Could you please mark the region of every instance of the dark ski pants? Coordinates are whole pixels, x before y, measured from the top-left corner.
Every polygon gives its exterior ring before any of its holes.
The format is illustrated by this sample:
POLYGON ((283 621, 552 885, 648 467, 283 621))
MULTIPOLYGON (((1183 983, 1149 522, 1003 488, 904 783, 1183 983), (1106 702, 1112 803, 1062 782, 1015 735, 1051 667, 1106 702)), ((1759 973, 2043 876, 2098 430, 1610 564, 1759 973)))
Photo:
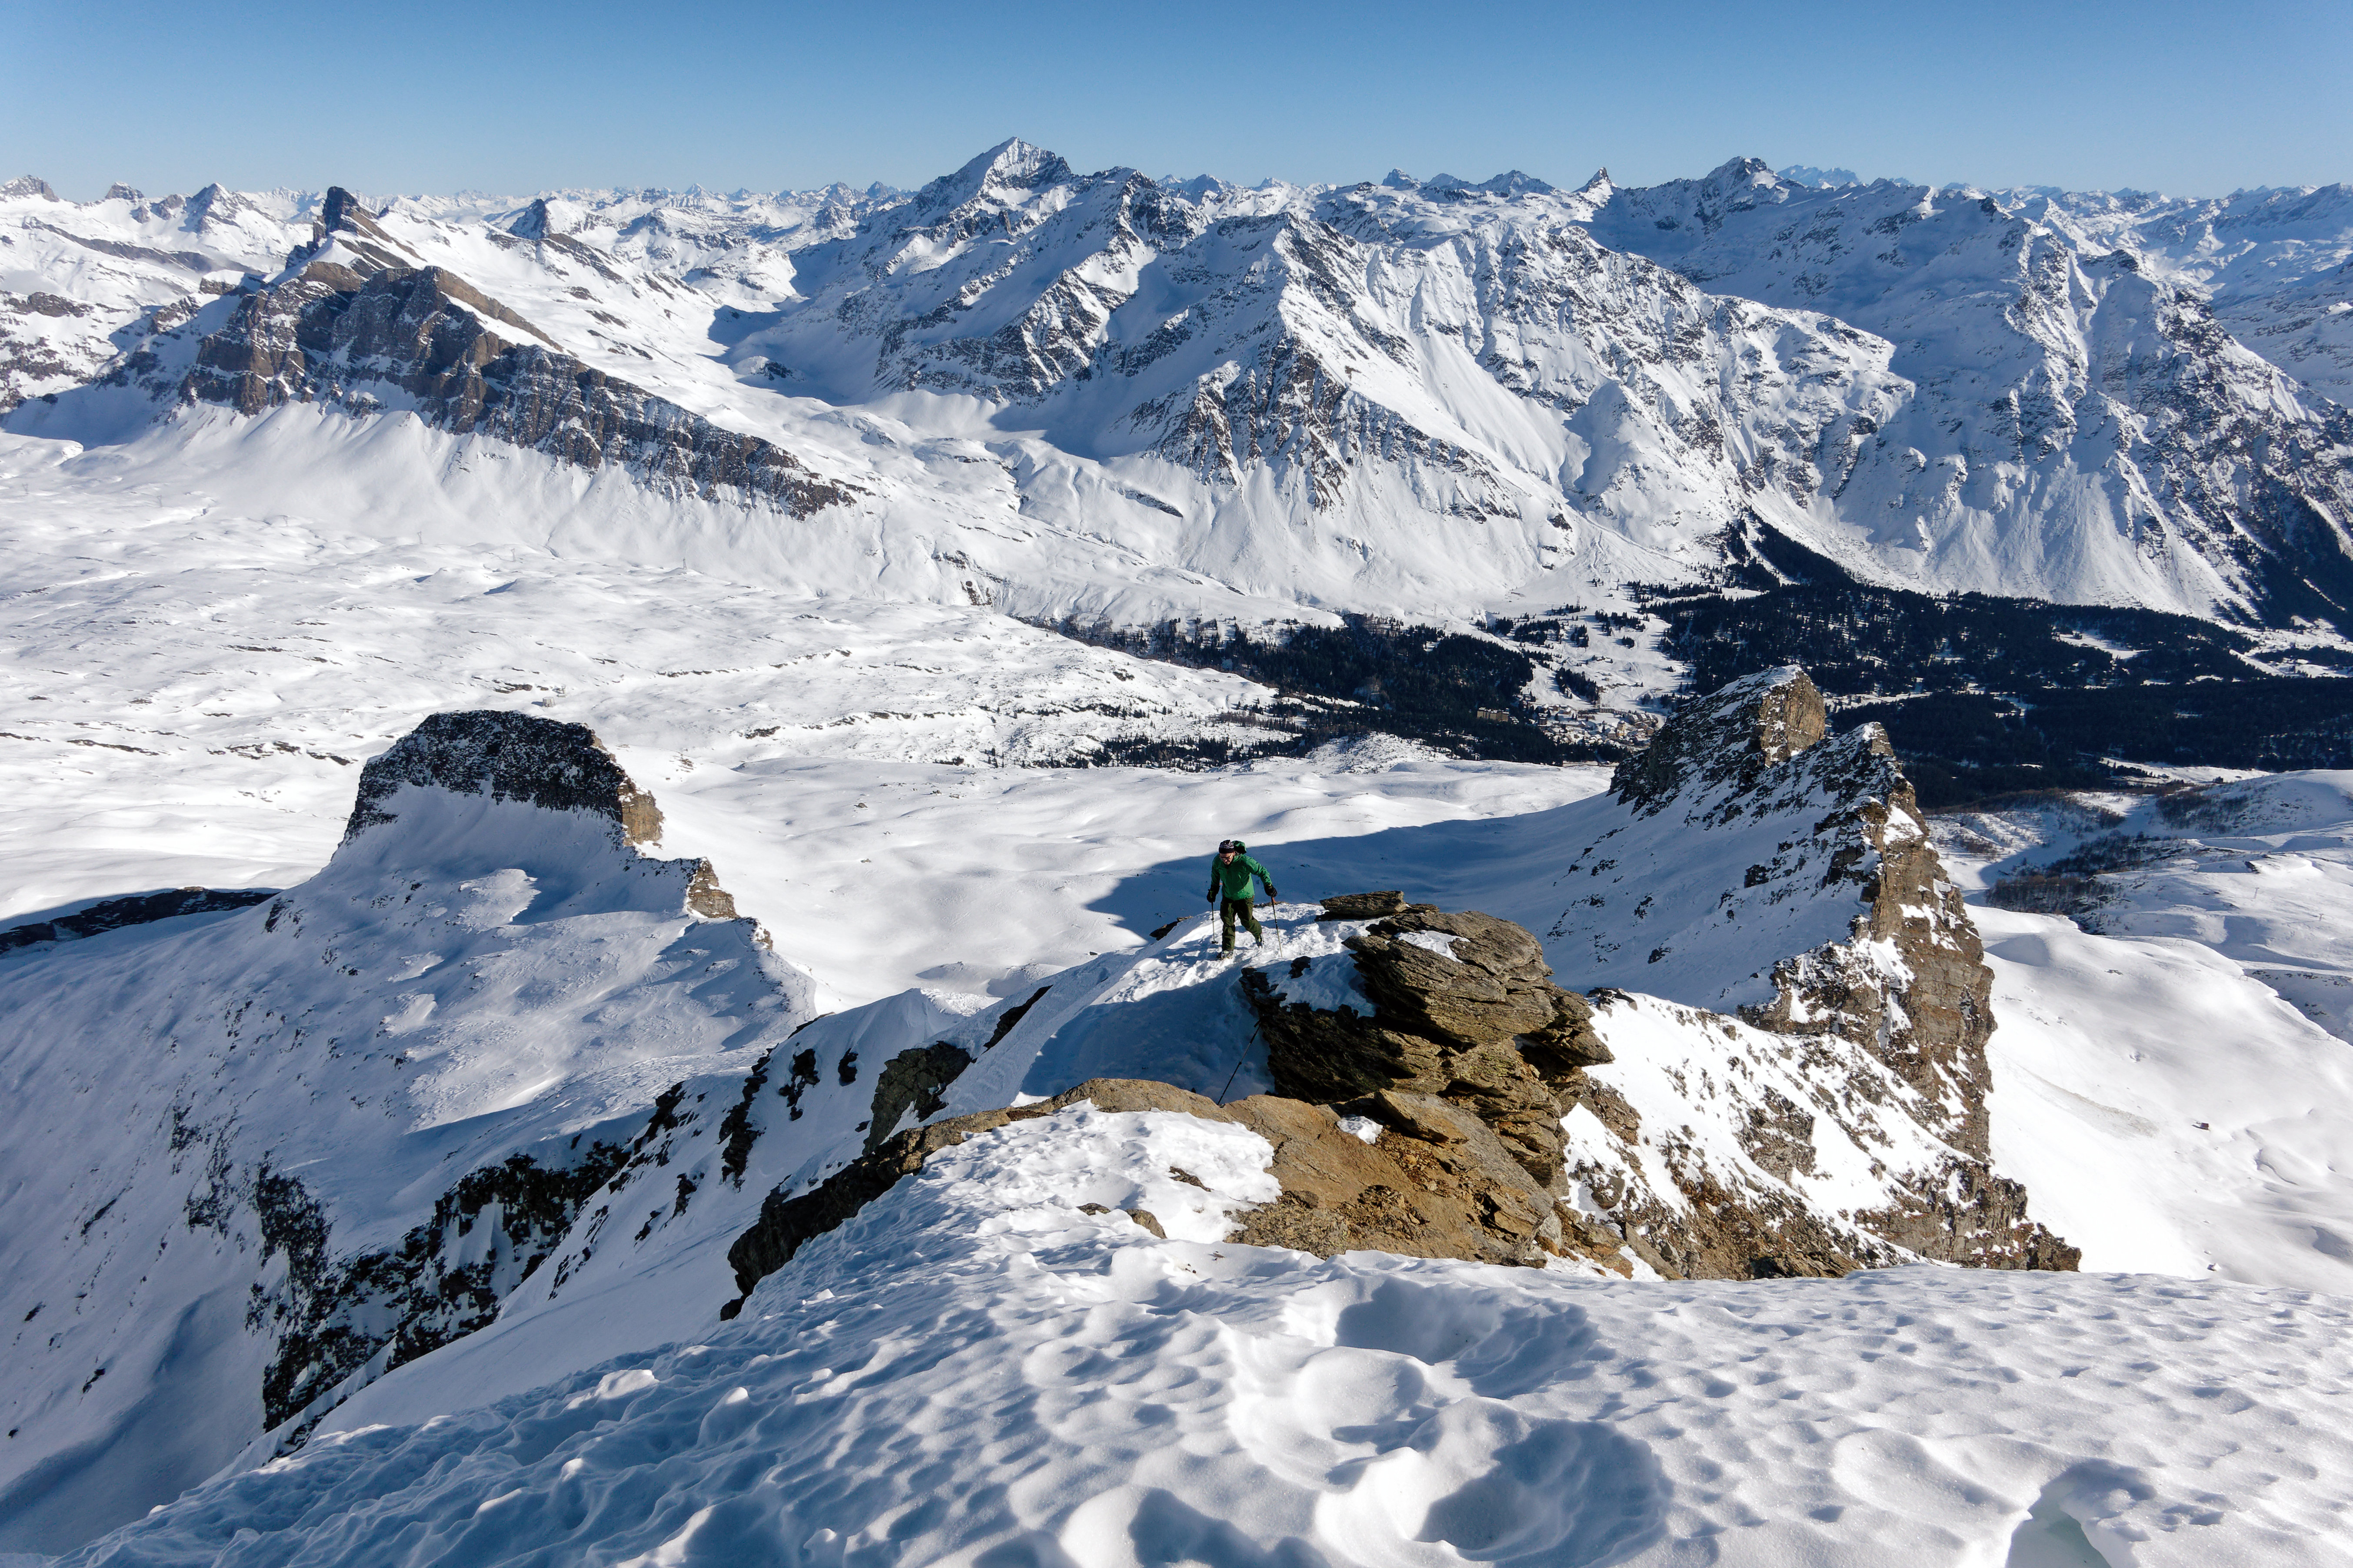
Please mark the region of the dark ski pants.
POLYGON ((1219 908, 1222 952, 1232 952, 1236 944, 1235 928, 1238 920, 1260 943, 1263 942, 1262 927, 1254 913, 1252 898, 1248 897, 1221 899, 1219 908))

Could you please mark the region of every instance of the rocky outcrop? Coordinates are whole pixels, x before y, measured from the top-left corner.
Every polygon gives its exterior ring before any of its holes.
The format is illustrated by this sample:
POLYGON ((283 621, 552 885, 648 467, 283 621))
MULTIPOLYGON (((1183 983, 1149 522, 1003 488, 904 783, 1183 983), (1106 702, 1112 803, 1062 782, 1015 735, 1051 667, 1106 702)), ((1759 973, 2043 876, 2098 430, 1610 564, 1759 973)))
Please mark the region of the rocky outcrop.
POLYGON ((190 887, 164 892, 100 900, 56 920, 28 922, 0 930, 0 952, 45 942, 76 941, 118 929, 190 914, 216 912, 247 907, 277 896, 276 889, 211 889, 190 887))
MULTIPOLYGON (((1278 1096, 1252 1096, 1228 1105, 1162 1082, 1099 1078, 1040 1101, 962 1116, 897 1132, 805 1194, 769 1193, 756 1222, 729 1247, 740 1296, 721 1309, 732 1319, 759 1281, 786 1264, 810 1241, 831 1231, 923 1167, 932 1155, 988 1131, 1086 1103, 1100 1110, 1174 1112, 1244 1126, 1264 1137, 1273 1149, 1270 1170, 1282 1189, 1278 1199, 1245 1212, 1229 1239, 1241 1244, 1288 1247, 1326 1257, 1358 1249, 1505 1264, 1537 1265, 1564 1251, 1562 1211, 1477 1117, 1434 1097, 1387 1092, 1336 1109, 1278 1096)), ((1156 1236, 1156 1221, 1141 1212, 1131 1216, 1156 1236)))
POLYGON ((1551 1192, 1527 1170, 1519 1152, 1472 1110, 1435 1096, 1385 1090, 1336 1107, 1271 1096, 1250 1097, 1223 1108, 1229 1118, 1259 1131, 1275 1149, 1270 1171, 1282 1185, 1281 1197, 1244 1214, 1231 1239, 1250 1244, 1287 1247, 1325 1257, 1357 1249, 1535 1267, 1568 1250, 1563 1214, 1551 1192))
POLYGON ((1595 995, 1595 1025, 1619 1053, 1616 1064, 1596 1069, 1583 1102, 1567 1120, 1566 1176, 1572 1205, 1603 1220, 1645 1264, 1667 1277, 1752 1278, 1827 1275, 1927 1258, 1979 1268, 2073 1268, 2080 1254, 2029 1218, 2024 1189, 1935 1136, 1920 1096, 1866 1048, 1834 1036, 1775 1034, 1732 1018, 1648 997, 1605 992, 1595 995))
POLYGON ((658 842, 662 833, 662 816, 651 795, 637 787, 596 735, 583 726, 510 711, 477 710, 431 715, 386 751, 364 764, 343 837, 346 843, 366 829, 396 821, 386 805, 402 786, 417 786, 520 803, 547 810, 587 812, 609 819, 622 841, 634 846, 658 842))
MULTIPOLYGON (((1813 825, 1815 841, 1830 851, 1816 888, 1850 890, 1856 904, 1845 939, 1783 958, 1772 967, 1772 997, 1740 1007, 1742 1018, 1784 1035, 1834 1034, 1873 1051, 1933 1108, 1933 1131, 1969 1157, 1989 1158, 1986 1098, 1992 1087, 1985 1050, 1992 1031, 1991 973, 1958 889, 1947 878, 1911 787, 1883 731, 1874 723, 1803 757, 1828 732, 1820 696, 1802 672, 1772 672, 1735 684, 1662 731, 1662 742, 1705 756, 1711 744, 1740 756, 1739 792, 1767 792, 1767 772, 1791 763, 1831 809, 1813 825)), ((1708 766, 1687 765, 1672 795, 1664 790, 1672 773, 1646 768, 1647 753, 1620 768, 1612 787, 1638 810, 1661 811, 1725 782, 1708 766)), ((1761 888, 1782 882, 1784 862, 1777 856, 1746 873, 1761 888)))
MULTIPOLYGON (((527 1152, 468 1174, 435 1198, 431 1217, 409 1229, 395 1246, 335 1258, 326 1214, 296 1176, 259 1170, 242 1198, 259 1216, 266 1262, 275 1254, 285 1258, 283 1280, 254 1296, 249 1327, 271 1329, 276 1342, 260 1386, 265 1426, 275 1428, 331 1406, 339 1389, 357 1373, 378 1375, 477 1330, 494 1319, 503 1299, 539 1268, 567 1234, 585 1204, 641 1154, 638 1149, 601 1142, 547 1166, 527 1152)), ((191 1203, 192 1223, 201 1212, 226 1236, 226 1193, 214 1190, 220 1202, 205 1210, 191 1203)))
POLYGON ((1832 737, 1821 695, 1794 666, 1750 676, 1683 709, 1643 753, 1620 764, 1557 885, 1579 893, 1547 930, 1555 953, 1591 957, 1589 977, 1686 1005, 1682 1008, 1612 993, 1596 1024, 1605 1039, 1641 1038, 1676 1091, 1651 1100, 1649 1118, 1588 1094, 1599 1123, 1569 1154, 1569 1177, 1629 1235, 1676 1272, 1814 1271, 1910 1254, 1993 1267, 2073 1268, 2075 1252, 2027 1218, 2024 1190, 1988 1168, 1991 975, 1958 890, 1945 875, 1908 781, 1876 724, 1832 737), (1824 1231, 1800 1193, 1834 1144, 1867 1161, 1877 1198, 1842 1206, 1824 1231), (1613 1143, 1645 1153, 1620 1165, 1613 1143))
POLYGON ((973 1058, 960 1047, 944 1041, 902 1052, 888 1060, 878 1076, 865 1145, 870 1155, 894 1134, 902 1117, 912 1109, 919 1122, 937 1114, 944 1106, 943 1091, 971 1064, 973 1058))
POLYGON ((1778 671, 1742 682, 1677 715, 1641 752, 1620 763, 1611 776, 1611 792, 1621 803, 1644 815, 1656 815, 1689 789, 1753 792, 1763 780, 1764 772, 1820 742, 1829 731, 1822 696, 1802 671, 1778 671))
POLYGON ((444 268, 426 265, 401 247, 347 192, 330 190, 311 244, 299 250, 280 280, 240 298, 229 321, 203 338, 178 395, 255 414, 290 402, 326 402, 367 413, 384 407, 386 389, 436 428, 522 446, 591 472, 614 464, 663 493, 714 498, 722 491, 772 505, 798 519, 854 497, 852 489, 813 475, 795 456, 762 438, 733 432, 565 353, 534 326, 444 268))
POLYGON ((1991 1268, 2073 1268, 2078 1254, 2029 1218, 2024 1190, 1988 1167, 1989 973, 1957 890, 1944 875, 1907 781, 1876 727, 1832 738, 1823 700, 1801 671, 1790 668, 1747 679, 1688 707, 1614 774, 1612 795, 1571 817, 1582 846, 1550 886, 1578 894, 1548 930, 1556 954, 1592 954, 1594 973, 1656 995, 1600 990, 1589 1000, 1558 987, 1532 933, 1494 917, 1406 904, 1400 893, 1347 895, 1330 912, 1375 921, 1349 943, 1370 1010, 1285 1003, 1280 979, 1247 972, 1278 1086, 1306 1100, 1417 1096, 1477 1120, 1570 1220, 1567 1248, 1606 1264, 1630 1255, 1666 1275, 1728 1278, 1829 1273, 1923 1257, 1991 1268))
POLYGON ((1728 1013, 1780 1034, 1833 1034, 1870 1050, 1916 1091, 1932 1131, 1972 1158, 1986 1158, 1987 1040, 1991 1031, 1990 973, 1958 890, 1944 874, 1910 784, 1877 724, 1831 737, 1821 695, 1794 665, 1746 677, 1682 709, 1642 753, 1619 764, 1610 797, 1621 810, 1589 813, 1557 886, 1575 894, 1545 932, 1555 954, 1578 966, 1581 979, 1728 1013))
MULTIPOLYGON (((1469 1112, 1496 1137, 1541 1189, 1560 1174, 1560 1117, 1582 1095, 1582 1068, 1609 1058, 1591 1031, 1586 1001, 1553 984, 1540 945, 1524 928, 1475 911, 1450 914, 1425 904, 1381 920, 1347 943, 1375 1012, 1367 1016, 1347 1007, 1326 1011, 1283 1001, 1276 985, 1257 970, 1244 971, 1244 984, 1267 1040, 1269 1072, 1278 1087, 1302 1100, 1331 1103, 1366 1094, 1433 1098, 1469 1112)), ((1341 909, 1362 907, 1381 895, 1349 895, 1332 902, 1341 909)))
MULTIPOLYGON (((863 1153, 807 1192, 776 1189, 730 1254, 744 1293, 814 1237, 834 1228, 942 1149, 1008 1122, 1045 1115, 1083 1100, 1104 1110, 1170 1110, 1246 1125, 1268 1140, 1281 1196, 1241 1214, 1229 1240, 1334 1255, 1354 1249, 1536 1267, 1557 1256, 1607 1257, 1625 1270, 1620 1237, 1564 1205, 1562 1112, 1584 1092, 1584 1068, 1609 1058, 1589 1026, 1585 1000, 1552 985, 1535 942, 1524 929, 1488 916, 1408 905, 1396 893, 1335 898, 1325 911, 1398 907, 1348 944, 1379 1016, 1287 1004, 1276 985, 1246 970, 1244 985, 1268 1038, 1270 1070, 1282 1094, 1252 1096, 1225 1106, 1168 1084, 1097 1079, 1043 1101, 897 1130, 904 1115, 934 1116, 973 1055, 946 1042, 901 1052, 886 1064, 877 1082, 863 1153)), ((999 1019, 985 1052, 1039 999, 1034 996, 999 1019)))
MULTIPOLYGON (((659 842, 663 818, 653 795, 636 785, 592 731, 584 726, 497 710, 430 715, 389 749, 364 764, 343 841, 346 846, 370 829, 396 825, 397 792, 412 786, 520 804, 548 811, 586 814, 607 821, 615 846, 636 850, 659 842)), ((659 863, 684 876, 683 908, 704 920, 744 921, 708 858, 659 863)))

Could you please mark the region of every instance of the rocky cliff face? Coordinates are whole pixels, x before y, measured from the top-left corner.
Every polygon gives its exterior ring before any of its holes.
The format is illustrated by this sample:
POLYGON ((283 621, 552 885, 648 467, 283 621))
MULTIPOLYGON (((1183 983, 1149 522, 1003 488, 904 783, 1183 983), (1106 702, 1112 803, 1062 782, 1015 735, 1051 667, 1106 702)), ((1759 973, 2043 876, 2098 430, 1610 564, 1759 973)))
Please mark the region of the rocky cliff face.
POLYGON ((248 415, 291 401, 326 401, 365 412, 394 404, 413 407, 427 423, 456 435, 481 435, 541 452, 592 473, 611 463, 664 492, 711 497, 725 490, 800 518, 851 498, 851 490, 816 477, 797 458, 762 438, 736 434, 565 353, 536 328, 445 268, 420 264, 344 191, 329 191, 312 244, 297 252, 288 276, 239 300, 228 321, 204 335, 178 394, 185 399, 227 405, 248 415))
POLYGON ((1987 1168, 1990 973, 1958 891, 1945 875, 1907 781, 1876 725, 1832 737, 1820 697, 1801 671, 1790 667, 1745 679, 1686 707, 1613 775, 1611 795, 1567 812, 1561 868, 1539 895, 1554 911, 1544 935, 1556 964, 1599 991, 1593 1029, 1618 1054, 1569 1123, 1569 1173, 1588 1199, 1684 1272, 1735 1270, 1744 1256, 1769 1271, 1885 1258, 1888 1243, 1924 1256, 2009 1266, 2061 1266, 2073 1251, 2025 1219, 2025 1194, 1987 1168))
POLYGON ((403 785, 512 801, 551 811, 586 812, 607 818, 618 829, 618 841, 633 847, 655 844, 661 837, 661 815, 651 795, 635 785, 593 732, 581 726, 508 711, 480 710, 430 716, 410 733, 364 765, 344 835, 347 842, 366 829, 397 821, 386 805, 403 785))
POLYGON ((1779 1034, 1832 1034, 1869 1050, 1919 1093, 1937 1135, 1978 1160, 1985 1156, 1986 1042, 1991 1031, 1990 975, 1957 889, 1946 878, 1909 784, 1877 725, 1830 739, 1822 699, 1801 670, 1787 668, 1740 679, 1679 712, 1643 753, 1619 765, 1611 787, 1625 815, 1576 856, 1569 868, 1596 889, 1561 913, 1553 932, 1602 954, 1612 983, 1734 1009, 1742 1019, 1779 1034), (1656 937, 1638 971, 1628 960, 1628 936, 1656 937), (1742 968, 1775 944, 1768 963, 1742 968))

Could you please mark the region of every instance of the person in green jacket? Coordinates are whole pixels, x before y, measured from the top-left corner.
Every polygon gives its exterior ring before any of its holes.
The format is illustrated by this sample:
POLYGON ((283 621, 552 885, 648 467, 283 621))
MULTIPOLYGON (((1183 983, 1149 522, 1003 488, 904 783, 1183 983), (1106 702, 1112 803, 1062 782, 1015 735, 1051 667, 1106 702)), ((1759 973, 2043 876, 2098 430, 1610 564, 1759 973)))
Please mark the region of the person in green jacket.
POLYGON ((1263 885, 1270 901, 1280 898, 1267 870, 1249 854, 1241 840, 1222 840, 1211 863, 1208 900, 1219 910, 1223 953, 1229 954, 1235 950, 1235 930, 1238 918, 1260 945, 1263 945, 1263 931, 1253 910, 1252 879, 1263 885))

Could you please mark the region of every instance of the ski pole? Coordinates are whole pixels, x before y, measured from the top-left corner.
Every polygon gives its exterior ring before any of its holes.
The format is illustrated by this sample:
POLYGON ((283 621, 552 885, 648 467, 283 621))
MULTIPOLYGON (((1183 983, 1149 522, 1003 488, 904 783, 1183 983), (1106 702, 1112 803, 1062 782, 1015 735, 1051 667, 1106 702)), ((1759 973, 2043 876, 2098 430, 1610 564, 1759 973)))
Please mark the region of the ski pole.
POLYGON ((1260 1038, 1261 1026, 1254 1022, 1252 1030, 1246 1039, 1231 1072, 1216 1102, 1221 1107, 1225 1102, 1225 1096, 1230 1089, 1233 1081, 1238 1075, 1240 1067, 1246 1058, 1250 1044, 1260 1038))

